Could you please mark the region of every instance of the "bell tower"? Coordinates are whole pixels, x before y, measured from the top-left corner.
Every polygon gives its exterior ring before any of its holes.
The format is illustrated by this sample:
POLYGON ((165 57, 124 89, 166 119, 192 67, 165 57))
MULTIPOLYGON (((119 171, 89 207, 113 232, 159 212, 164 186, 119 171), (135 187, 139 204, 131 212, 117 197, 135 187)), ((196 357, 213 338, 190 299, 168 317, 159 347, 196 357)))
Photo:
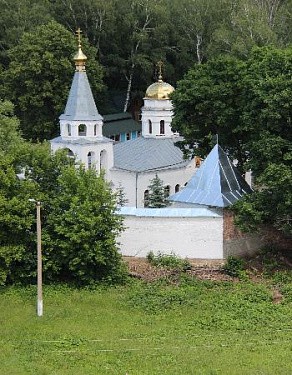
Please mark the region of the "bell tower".
POLYGON ((53 151, 62 148, 68 149, 68 154, 76 157, 76 160, 80 162, 87 168, 94 168, 99 173, 103 168, 108 178, 109 170, 113 165, 113 143, 110 139, 103 137, 102 131, 103 123, 103 118, 98 112, 90 86, 86 72, 86 66, 87 56, 82 52, 81 37, 81 31, 79 27, 77 31, 78 45, 78 50, 74 57, 75 67, 75 71, 64 113, 59 117, 60 123, 60 136, 51 141, 51 147, 53 151))

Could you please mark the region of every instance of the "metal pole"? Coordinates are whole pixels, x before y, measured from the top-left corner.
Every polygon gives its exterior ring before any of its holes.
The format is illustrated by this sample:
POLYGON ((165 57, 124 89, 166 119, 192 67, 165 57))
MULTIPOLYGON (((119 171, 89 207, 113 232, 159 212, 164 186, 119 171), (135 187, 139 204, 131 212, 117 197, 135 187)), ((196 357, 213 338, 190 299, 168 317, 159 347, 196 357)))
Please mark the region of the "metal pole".
POLYGON ((36 203, 37 219, 37 315, 42 317, 43 313, 43 305, 42 286, 42 260, 41 239, 41 216, 40 214, 41 202, 37 201, 36 203))

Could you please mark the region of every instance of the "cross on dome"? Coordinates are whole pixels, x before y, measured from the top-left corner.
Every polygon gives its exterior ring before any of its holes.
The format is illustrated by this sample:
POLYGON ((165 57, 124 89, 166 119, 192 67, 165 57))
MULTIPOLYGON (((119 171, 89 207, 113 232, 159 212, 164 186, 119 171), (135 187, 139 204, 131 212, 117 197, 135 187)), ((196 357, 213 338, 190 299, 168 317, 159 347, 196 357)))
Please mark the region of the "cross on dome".
POLYGON ((82 32, 80 28, 78 28, 76 32, 76 33, 78 40, 78 51, 75 55, 74 58, 76 69, 76 71, 83 72, 81 71, 85 71, 85 63, 87 59, 87 56, 83 53, 81 43, 81 34, 82 32))

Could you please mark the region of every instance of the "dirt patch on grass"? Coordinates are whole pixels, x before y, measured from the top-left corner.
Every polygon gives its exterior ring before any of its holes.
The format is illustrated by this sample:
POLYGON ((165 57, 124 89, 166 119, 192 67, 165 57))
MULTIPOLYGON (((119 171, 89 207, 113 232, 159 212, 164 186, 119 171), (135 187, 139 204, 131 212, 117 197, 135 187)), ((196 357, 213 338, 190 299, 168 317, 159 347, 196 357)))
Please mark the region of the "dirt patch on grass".
MULTIPOLYGON (((123 257, 128 266, 130 276, 151 282, 164 277, 173 277, 174 279, 181 274, 181 270, 171 269, 164 267, 157 267, 150 264, 145 258, 129 257, 123 257)), ((201 280, 226 281, 230 281, 236 279, 227 275, 223 273, 222 267, 225 261, 219 260, 210 260, 192 259, 188 259, 191 266, 188 270, 185 271, 187 274, 192 275, 201 280)))

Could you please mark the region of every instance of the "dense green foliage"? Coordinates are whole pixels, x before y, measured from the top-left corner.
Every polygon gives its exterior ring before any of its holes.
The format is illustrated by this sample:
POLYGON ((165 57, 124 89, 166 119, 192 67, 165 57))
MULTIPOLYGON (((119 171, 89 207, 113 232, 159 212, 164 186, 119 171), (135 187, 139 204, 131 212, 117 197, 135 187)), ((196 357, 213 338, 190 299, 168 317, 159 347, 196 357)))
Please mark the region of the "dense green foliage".
POLYGON ((73 161, 62 152, 51 154, 48 144, 30 144, 23 141, 17 132, 18 122, 14 116, 12 104, 8 102, 0 102, 0 109, 0 263, 0 284, 23 282, 34 282, 36 274, 36 225, 34 204, 28 201, 32 198, 41 201, 43 257, 44 278, 45 282, 68 280, 81 284, 88 284, 100 280, 115 282, 122 281, 125 274, 121 258, 117 251, 116 236, 122 229, 121 217, 115 215, 116 199, 102 175, 98 176, 91 170, 85 171, 82 165, 78 168, 73 165, 73 161), (19 178, 23 173, 25 178, 19 178))
POLYGON ((291 233, 291 212, 292 192, 291 177, 292 107, 292 48, 278 49, 271 47, 255 48, 246 61, 228 57, 221 57, 196 66, 188 72, 184 79, 179 82, 177 90, 173 93, 173 100, 175 108, 175 115, 173 127, 185 136, 185 143, 194 147, 194 152, 204 155, 210 150, 213 136, 218 134, 219 142, 228 153, 230 157, 238 160, 238 167, 244 170, 252 170, 257 191, 238 204, 236 208, 238 215, 237 220, 245 230, 255 227, 261 222, 270 223, 283 230, 291 233))
MULTIPOLYGON (((16 114, 19 118, 23 135, 28 139, 37 140, 50 139, 59 133, 59 126, 58 117, 64 110, 74 70, 72 58, 77 49, 76 38, 60 24, 52 20, 50 23, 38 27, 31 32, 24 33, 20 39, 19 44, 9 50, 8 55, 10 62, 8 68, 3 72, 2 77, 4 85, 2 89, 2 95, 15 103, 16 114)), ((100 65, 95 60, 95 49, 84 42, 84 52, 88 55, 89 61, 87 68, 92 88, 95 93, 99 92, 102 87, 102 73, 100 65)))
MULTIPOLYGON (((253 46, 274 45, 278 47, 284 47, 292 43, 292 0, 200 0, 64 0, 60 1, 40 0, 2 0, 0 19, 0 43, 1 47, 0 64, 6 69, 10 61, 10 50, 21 42, 26 44, 21 38, 24 32, 34 33, 37 27, 53 20, 62 25, 73 34, 77 27, 81 27, 91 46, 95 48, 96 54, 90 58, 96 58, 105 69, 105 84, 112 94, 117 91, 123 95, 120 109, 128 105, 127 94, 133 99, 142 98, 146 88, 156 76, 155 65, 161 58, 165 63, 165 78, 174 85, 195 63, 204 63, 212 57, 224 54, 247 58, 253 46)), ((69 60, 72 53, 66 49, 59 51, 61 60, 65 55, 69 60)), ((51 32, 51 39, 59 38, 57 33, 51 32)), ((101 102, 98 109, 108 109, 101 102)), ((19 105, 17 96, 13 104, 19 105)), ((47 49, 50 53, 50 43, 47 49)))
POLYGON ((44 317, 38 318, 35 312, 36 288, 7 288, 0 290, 1 352, 0 350, 1 374, 16 374, 26 375, 35 373, 71 375, 80 374, 139 374, 148 375, 159 374, 200 375, 215 374, 246 375, 260 373, 267 375, 280 374, 289 374, 292 370, 290 358, 291 350, 291 278, 278 284, 284 297, 283 301, 277 305, 272 302, 272 292, 273 284, 244 282, 230 283, 225 282, 221 283, 184 279, 178 286, 162 281, 150 284, 134 283, 126 287, 87 289, 75 289, 63 286, 45 286, 44 291, 44 317))
POLYGON ((166 207, 170 204, 168 200, 167 201, 167 196, 163 181, 159 178, 157 174, 156 175, 150 182, 150 184, 148 187, 148 194, 145 198, 144 206, 146 207, 153 208, 161 208, 166 207))

